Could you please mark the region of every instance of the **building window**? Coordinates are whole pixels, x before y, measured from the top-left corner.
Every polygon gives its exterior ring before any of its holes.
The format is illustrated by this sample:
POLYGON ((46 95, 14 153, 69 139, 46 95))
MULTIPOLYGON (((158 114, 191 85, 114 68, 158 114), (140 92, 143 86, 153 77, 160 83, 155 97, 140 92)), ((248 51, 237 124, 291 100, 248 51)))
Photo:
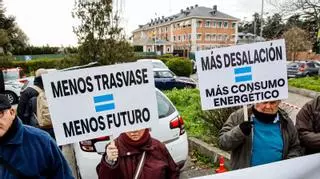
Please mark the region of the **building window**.
POLYGON ((213 21, 212 23, 212 27, 214 27, 215 29, 216 25, 216 21, 213 21))
POLYGON ((210 41, 211 37, 210 39, 210 34, 206 34, 205 39, 206 41, 210 41))
POLYGON ((188 34, 188 40, 191 41, 191 34, 188 34))
POLYGON ((222 28, 222 22, 218 22, 218 28, 222 28))
POLYGON ((199 27, 201 27, 201 21, 197 21, 196 25, 197 29, 199 27))
POLYGON ((176 41, 176 36, 173 36, 173 41, 176 41))
POLYGON ((236 23, 234 21, 232 24, 232 28, 235 28, 236 27, 236 23))
POLYGON ((211 41, 216 41, 216 36, 217 35, 213 34, 211 36, 211 41))
POLYGON ((168 27, 166 27, 165 30, 165 32, 168 32, 168 27))
POLYGON ((235 35, 232 35, 230 41, 235 41, 235 35))
POLYGON ((224 23, 224 28, 228 28, 228 22, 226 20, 224 23))
POLYGON ((222 35, 218 35, 217 37, 217 41, 221 41, 222 39, 222 35))
POLYGON ((228 39, 228 35, 224 35, 224 40, 227 41, 228 39))
POLYGON ((205 27, 210 27, 210 21, 206 21, 205 27))
POLYGON ((178 39, 178 41, 181 41, 181 36, 179 34, 178 39))
POLYGON ((148 48, 148 52, 151 52, 151 48, 148 48))
POLYGON ((170 48, 168 46, 167 51, 168 52, 170 52, 170 48))
POLYGON ((197 40, 201 40, 201 34, 197 34, 197 40))

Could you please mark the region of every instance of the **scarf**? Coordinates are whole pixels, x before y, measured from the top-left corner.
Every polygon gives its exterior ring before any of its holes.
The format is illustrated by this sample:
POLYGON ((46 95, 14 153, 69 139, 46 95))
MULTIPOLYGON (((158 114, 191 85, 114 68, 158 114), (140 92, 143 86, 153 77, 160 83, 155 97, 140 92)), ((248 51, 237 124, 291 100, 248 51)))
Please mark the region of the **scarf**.
POLYGON ((275 119, 277 115, 277 113, 273 114, 268 114, 257 111, 254 107, 252 107, 252 111, 257 120, 258 120, 264 123, 272 123, 275 119))

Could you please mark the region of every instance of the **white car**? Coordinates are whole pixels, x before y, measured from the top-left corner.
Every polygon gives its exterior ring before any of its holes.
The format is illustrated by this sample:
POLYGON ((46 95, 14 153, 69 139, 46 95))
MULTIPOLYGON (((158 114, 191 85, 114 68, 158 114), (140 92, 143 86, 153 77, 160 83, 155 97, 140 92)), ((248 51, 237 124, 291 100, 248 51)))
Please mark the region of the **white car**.
MULTIPOLYGON (((156 94, 158 106, 159 120, 159 124, 151 129, 151 136, 157 139, 165 144, 172 157, 179 167, 181 168, 183 167, 188 155, 188 144, 186 131, 184 129, 184 124, 183 120, 174 106, 168 98, 160 91, 156 89, 156 94)), ((76 160, 80 175, 82 179, 94 179, 98 178, 96 171, 96 167, 101 160, 102 155, 105 151, 105 147, 110 141, 109 135, 108 136, 90 140, 84 141, 77 143, 73 144, 76 160)))
POLYGON ((168 68, 161 60, 157 59, 138 59, 137 62, 152 62, 153 69, 154 68, 165 69, 169 69, 168 68))
POLYGON ((16 80, 10 80, 5 82, 5 94, 8 98, 10 103, 12 104, 16 104, 18 101, 20 96, 20 92, 23 85, 23 84, 16 80))

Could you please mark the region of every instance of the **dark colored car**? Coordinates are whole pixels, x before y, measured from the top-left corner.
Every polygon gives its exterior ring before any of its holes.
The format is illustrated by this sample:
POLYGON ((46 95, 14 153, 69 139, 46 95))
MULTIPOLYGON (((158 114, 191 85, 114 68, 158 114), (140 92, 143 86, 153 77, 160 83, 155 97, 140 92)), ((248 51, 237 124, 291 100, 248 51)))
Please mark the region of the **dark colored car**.
POLYGON ((159 89, 162 90, 169 90, 175 88, 181 89, 184 88, 194 88, 196 87, 196 83, 193 79, 186 77, 182 77, 176 76, 173 72, 168 69, 153 69, 155 82, 155 86, 159 89))
POLYGON ((318 62, 314 61, 310 61, 304 62, 306 61, 303 61, 299 62, 293 62, 287 65, 287 74, 288 78, 292 78, 301 77, 311 76, 318 75, 319 69, 320 67, 318 62))

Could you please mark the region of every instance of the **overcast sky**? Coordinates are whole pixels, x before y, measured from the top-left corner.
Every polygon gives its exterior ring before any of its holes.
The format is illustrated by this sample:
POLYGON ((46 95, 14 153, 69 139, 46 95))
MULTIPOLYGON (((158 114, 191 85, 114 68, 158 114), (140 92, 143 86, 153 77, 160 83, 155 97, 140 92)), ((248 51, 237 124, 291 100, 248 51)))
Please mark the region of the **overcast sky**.
MULTIPOLYGON (((6 14, 16 16, 16 21, 20 27, 27 35, 31 45, 43 45, 48 44, 54 46, 60 46, 77 45, 77 39, 72 30, 72 26, 75 26, 75 21, 71 16, 72 8, 73 10, 74 0, 3 0, 4 7, 6 8, 6 14)), ((141 24, 145 24, 151 20, 149 19, 161 16, 168 16, 174 14, 179 13, 181 9, 185 9, 196 4, 200 6, 211 7, 217 5, 218 10, 225 13, 243 20, 245 16, 247 20, 251 20, 254 12, 261 13, 261 0, 118 0, 117 6, 120 8, 122 5, 123 15, 122 21, 125 27, 126 33, 129 34, 141 24)), ((272 6, 265 2, 265 12, 272 12, 273 10, 272 6)))

